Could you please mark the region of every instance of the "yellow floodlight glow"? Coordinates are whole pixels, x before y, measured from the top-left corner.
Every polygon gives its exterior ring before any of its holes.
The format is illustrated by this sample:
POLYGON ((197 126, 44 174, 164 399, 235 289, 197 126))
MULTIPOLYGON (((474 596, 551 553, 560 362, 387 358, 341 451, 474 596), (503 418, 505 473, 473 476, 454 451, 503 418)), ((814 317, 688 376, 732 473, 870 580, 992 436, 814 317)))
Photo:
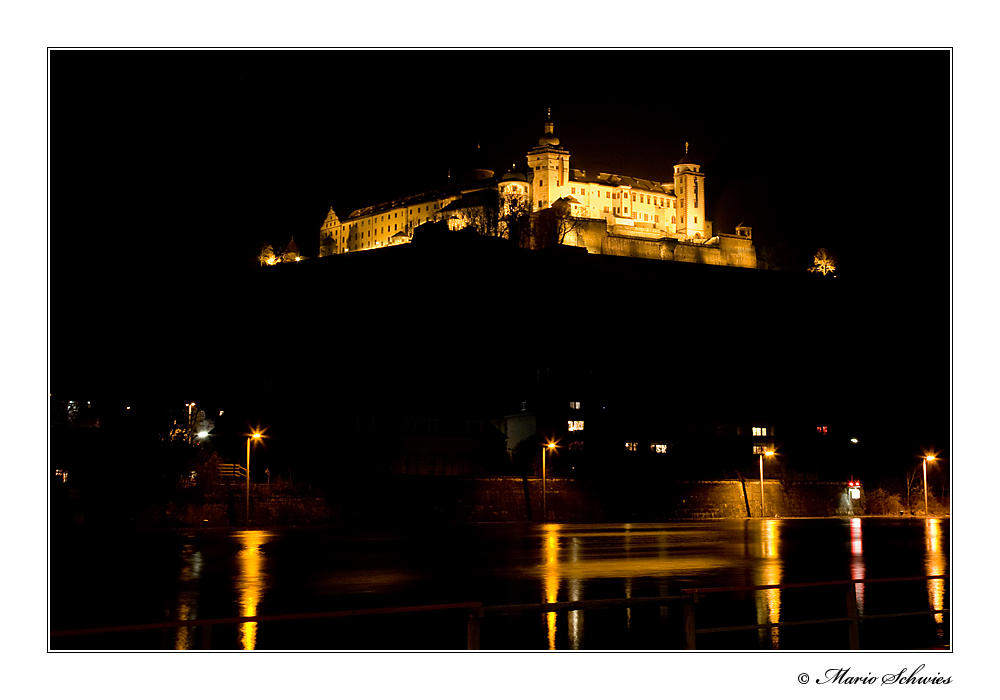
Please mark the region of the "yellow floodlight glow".
POLYGON ((934 461, 936 458, 936 456, 934 455, 927 455, 926 457, 927 461, 934 461))
POLYGON ((260 433, 255 433, 251 436, 255 439, 258 439, 262 437, 262 434, 260 433))

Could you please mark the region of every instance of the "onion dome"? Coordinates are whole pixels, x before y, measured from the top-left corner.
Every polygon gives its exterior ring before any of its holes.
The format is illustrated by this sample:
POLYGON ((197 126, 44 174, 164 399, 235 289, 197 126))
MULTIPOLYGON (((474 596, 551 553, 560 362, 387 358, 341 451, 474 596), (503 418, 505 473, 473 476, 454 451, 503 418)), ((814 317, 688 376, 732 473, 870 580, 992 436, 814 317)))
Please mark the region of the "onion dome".
POLYGON ((549 108, 548 117, 544 127, 544 131, 543 135, 538 141, 539 146, 558 146, 560 143, 558 137, 554 136, 554 126, 551 120, 551 111, 549 108))

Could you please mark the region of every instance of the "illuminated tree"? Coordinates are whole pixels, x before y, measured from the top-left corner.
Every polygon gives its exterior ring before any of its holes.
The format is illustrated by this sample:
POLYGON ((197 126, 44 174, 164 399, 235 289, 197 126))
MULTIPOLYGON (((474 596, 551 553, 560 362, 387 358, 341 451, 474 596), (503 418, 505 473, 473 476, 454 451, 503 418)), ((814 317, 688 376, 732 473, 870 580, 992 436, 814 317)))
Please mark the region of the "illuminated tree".
POLYGON ((258 259, 261 265, 272 265, 277 264, 278 260, 273 251, 273 249, 269 243, 265 243, 258 254, 258 259))
POLYGON ((506 238, 518 247, 526 247, 530 246, 531 222, 531 203, 527 195, 514 188, 501 190, 499 207, 500 215, 498 235, 506 238))
POLYGON ((814 266, 807 269, 811 272, 818 272, 825 276, 826 274, 834 272, 836 268, 834 259, 825 248, 820 248, 814 256, 814 266))
POLYGON ((532 248, 537 249, 550 248, 564 243, 569 235, 577 230, 578 221, 571 216, 571 203, 563 198, 556 201, 549 207, 538 212, 532 228, 532 248))

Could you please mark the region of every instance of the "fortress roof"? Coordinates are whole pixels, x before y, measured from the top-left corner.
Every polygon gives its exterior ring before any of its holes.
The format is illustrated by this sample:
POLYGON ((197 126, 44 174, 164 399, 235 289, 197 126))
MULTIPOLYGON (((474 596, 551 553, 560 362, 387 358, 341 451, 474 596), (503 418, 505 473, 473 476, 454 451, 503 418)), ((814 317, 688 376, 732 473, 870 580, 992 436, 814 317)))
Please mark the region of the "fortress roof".
POLYGON ((661 182, 604 173, 599 173, 595 176, 588 176, 584 170, 571 169, 570 181, 608 185, 614 187, 627 187, 656 192, 668 193, 668 191, 661 182))

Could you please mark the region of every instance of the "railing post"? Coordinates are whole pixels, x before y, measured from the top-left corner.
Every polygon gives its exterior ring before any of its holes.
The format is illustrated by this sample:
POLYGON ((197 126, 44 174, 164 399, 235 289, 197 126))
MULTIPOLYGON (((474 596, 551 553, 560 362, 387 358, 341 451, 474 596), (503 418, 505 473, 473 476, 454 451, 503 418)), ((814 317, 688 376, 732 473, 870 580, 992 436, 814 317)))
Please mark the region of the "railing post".
POLYGON ((855 583, 851 582, 846 588, 846 604, 849 629, 849 648, 852 650, 860 650, 860 645, 859 614, 857 604, 855 583))
POLYGON ((207 650, 211 649, 212 624, 205 624, 200 627, 202 627, 202 649, 207 650))
POLYGON ((483 615, 483 605, 479 605, 469 611, 467 625, 467 650, 480 650, 480 641, 481 623, 483 615))
POLYGON ((683 620, 685 649, 690 650, 696 649, 696 633, 694 604, 696 601, 696 594, 692 594, 689 599, 684 601, 683 606, 683 620))

